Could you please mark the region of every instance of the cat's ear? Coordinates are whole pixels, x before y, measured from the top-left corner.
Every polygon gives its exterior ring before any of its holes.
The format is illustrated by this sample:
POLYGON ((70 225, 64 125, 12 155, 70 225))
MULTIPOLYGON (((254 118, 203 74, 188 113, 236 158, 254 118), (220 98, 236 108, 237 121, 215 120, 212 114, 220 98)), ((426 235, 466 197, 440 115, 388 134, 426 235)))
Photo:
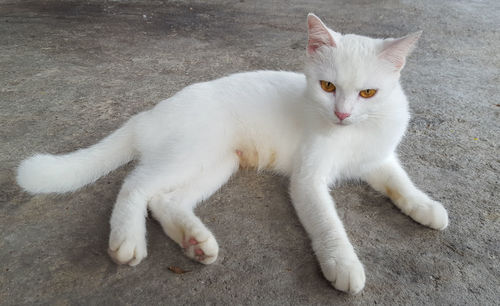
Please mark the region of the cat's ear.
POLYGON ((384 42, 383 50, 378 57, 391 63, 395 69, 395 71, 400 71, 404 66, 406 61, 406 57, 411 53, 415 46, 417 41, 421 35, 423 31, 419 31, 404 37, 396 39, 389 39, 384 42))
POLYGON ((327 46, 336 47, 334 39, 330 33, 328 29, 323 23, 315 14, 309 13, 307 18, 308 24, 308 42, 307 51, 309 55, 313 55, 319 47, 323 46, 327 46))

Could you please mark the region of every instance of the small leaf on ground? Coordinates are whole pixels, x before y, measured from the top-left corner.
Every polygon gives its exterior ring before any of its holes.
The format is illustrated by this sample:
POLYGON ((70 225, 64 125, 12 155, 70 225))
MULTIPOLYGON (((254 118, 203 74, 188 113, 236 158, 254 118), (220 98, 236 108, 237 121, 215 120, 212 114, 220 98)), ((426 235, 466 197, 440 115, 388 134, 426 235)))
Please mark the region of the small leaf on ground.
POLYGON ((173 272, 177 274, 183 274, 189 272, 191 271, 188 271, 182 269, 182 268, 174 266, 169 266, 168 269, 173 272))

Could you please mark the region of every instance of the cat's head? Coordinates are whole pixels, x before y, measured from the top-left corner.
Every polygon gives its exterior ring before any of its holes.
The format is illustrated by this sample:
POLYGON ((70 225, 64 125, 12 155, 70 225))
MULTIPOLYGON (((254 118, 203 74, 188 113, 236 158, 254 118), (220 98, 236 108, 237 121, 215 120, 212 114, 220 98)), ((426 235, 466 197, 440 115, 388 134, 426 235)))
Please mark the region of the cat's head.
POLYGON ((358 123, 370 118, 380 118, 387 109, 390 101, 389 97, 399 83, 400 71, 404 67, 406 58, 413 48, 421 33, 419 32, 397 39, 376 39, 355 35, 343 35, 327 28, 318 17, 312 14, 308 14, 308 41, 305 71, 308 83, 308 93, 312 101, 332 123, 346 125, 358 123))

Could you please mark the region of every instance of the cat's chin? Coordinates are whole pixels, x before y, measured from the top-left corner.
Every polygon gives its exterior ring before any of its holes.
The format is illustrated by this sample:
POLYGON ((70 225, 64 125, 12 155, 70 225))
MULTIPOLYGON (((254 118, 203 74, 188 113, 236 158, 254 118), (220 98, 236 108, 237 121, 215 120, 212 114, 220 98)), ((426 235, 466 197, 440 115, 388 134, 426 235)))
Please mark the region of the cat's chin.
POLYGON ((333 123, 337 126, 348 126, 354 124, 351 122, 342 121, 338 121, 333 123))

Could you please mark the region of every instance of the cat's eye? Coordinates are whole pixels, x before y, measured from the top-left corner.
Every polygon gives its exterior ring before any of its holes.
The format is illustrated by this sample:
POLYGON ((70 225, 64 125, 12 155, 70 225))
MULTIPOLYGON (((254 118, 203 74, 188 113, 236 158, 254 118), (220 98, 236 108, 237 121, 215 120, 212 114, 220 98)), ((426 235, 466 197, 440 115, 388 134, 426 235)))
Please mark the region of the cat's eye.
POLYGON ((336 86, 331 82, 321 80, 320 82, 321 86, 322 89, 327 92, 335 92, 336 88, 336 86))
POLYGON ((360 96, 364 98, 370 98, 374 96, 376 94, 377 90, 373 89, 364 89, 366 90, 361 90, 359 93, 360 96))

